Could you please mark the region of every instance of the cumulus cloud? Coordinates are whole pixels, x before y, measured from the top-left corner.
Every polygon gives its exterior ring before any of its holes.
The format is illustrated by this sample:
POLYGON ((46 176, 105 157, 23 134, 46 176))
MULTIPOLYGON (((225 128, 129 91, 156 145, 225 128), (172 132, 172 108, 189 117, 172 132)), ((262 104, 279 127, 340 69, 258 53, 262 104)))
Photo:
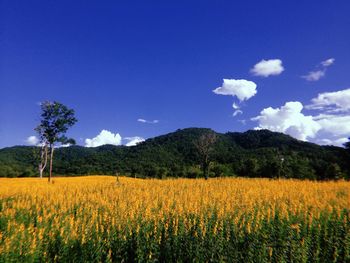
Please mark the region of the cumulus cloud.
POLYGON ((134 146, 144 141, 145 141, 145 139, 141 137, 136 136, 134 137, 126 137, 123 139, 129 141, 124 145, 129 146, 134 146))
POLYGON ((350 87, 349 89, 339 90, 341 91, 329 92, 321 93, 315 98, 311 100, 311 104, 306 106, 307 109, 321 110, 327 112, 345 112, 350 111, 350 87))
POLYGON ((314 120, 321 125, 322 129, 322 132, 331 135, 335 137, 345 137, 349 135, 350 133, 350 116, 348 115, 327 115, 321 114, 319 115, 314 117, 314 120))
POLYGON ((138 122, 151 124, 155 124, 159 123, 159 120, 151 120, 151 121, 140 118, 136 120, 138 121, 138 122))
POLYGON ((311 100, 311 104, 306 106, 307 109, 315 110, 319 112, 319 114, 314 116, 314 120, 320 124, 322 128, 318 135, 319 140, 318 143, 325 144, 331 144, 341 146, 346 140, 350 133, 350 89, 346 89, 333 92, 327 92, 321 93, 316 97, 311 100))
POLYGON ((145 141, 145 139, 138 136, 121 138, 123 137, 118 133, 113 133, 107 130, 102 130, 97 136, 91 139, 86 139, 85 142, 85 147, 97 147, 102 145, 109 144, 118 146, 123 144, 127 146, 134 146, 144 141, 145 141))
POLYGON ((267 76, 277 75, 281 74, 284 70, 284 68, 280 59, 272 59, 268 60, 262 60, 256 64, 254 66, 251 70, 251 73, 256 76, 269 77, 267 76))
POLYGON ((314 138, 319 130, 321 129, 321 125, 314 120, 312 116, 307 116, 302 113, 303 106, 301 102, 295 101, 285 103, 285 105, 279 108, 274 108, 270 107, 266 108, 261 111, 259 116, 252 118, 253 121, 258 121, 259 125, 255 128, 260 129, 268 129, 272 131, 282 132, 290 135, 298 139, 306 141, 309 138, 314 138))
POLYGON ((100 146, 105 144, 120 145, 121 145, 122 138, 121 137, 119 133, 117 133, 115 134, 107 130, 102 130, 97 136, 91 139, 86 139, 85 142, 85 146, 88 147, 95 147, 100 146))
POLYGON ((302 111, 304 106, 299 102, 288 102, 283 106, 279 108, 273 108, 269 107, 262 110, 258 116, 251 119, 258 122, 256 129, 268 129, 274 131, 283 132, 301 140, 308 140, 316 143, 341 146, 346 142, 350 132, 350 89, 333 92, 327 92, 319 94, 317 97, 311 100, 312 103, 304 108, 308 109, 317 110, 317 114, 306 116, 302 111))
POLYGON ((223 83, 222 86, 215 89, 213 91, 215 94, 224 95, 236 96, 240 101, 244 101, 249 99, 255 95, 256 95, 257 91, 257 89, 256 91, 257 86, 254 82, 243 79, 223 79, 223 83))
POLYGON ((334 58, 330 58, 330 59, 325 60, 320 63, 320 67, 322 67, 316 70, 312 71, 311 71, 306 75, 305 75, 301 77, 305 79, 308 81, 317 81, 323 77, 325 76, 327 69, 330 66, 335 62, 335 60, 334 58))
POLYGON ((33 146, 37 146, 39 143, 39 139, 35 136, 30 136, 26 139, 26 143, 29 145, 33 146))

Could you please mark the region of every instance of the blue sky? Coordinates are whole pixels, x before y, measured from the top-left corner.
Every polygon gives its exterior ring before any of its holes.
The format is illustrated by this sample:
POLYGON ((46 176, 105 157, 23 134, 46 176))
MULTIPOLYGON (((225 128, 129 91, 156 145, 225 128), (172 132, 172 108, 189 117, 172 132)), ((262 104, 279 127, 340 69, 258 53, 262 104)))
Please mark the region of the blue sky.
POLYGON ((330 1, 167 1, 29 1, 1 0, 0 8, 0 147, 35 143, 34 128, 39 121, 40 108, 37 103, 46 100, 57 100, 75 109, 78 122, 67 134, 75 138, 80 145, 95 146, 105 143, 124 144, 170 132, 184 127, 209 127, 219 132, 240 131, 256 128, 266 128, 287 133, 299 139, 325 144, 341 145, 350 135, 350 15, 350 2, 346 0, 330 1))

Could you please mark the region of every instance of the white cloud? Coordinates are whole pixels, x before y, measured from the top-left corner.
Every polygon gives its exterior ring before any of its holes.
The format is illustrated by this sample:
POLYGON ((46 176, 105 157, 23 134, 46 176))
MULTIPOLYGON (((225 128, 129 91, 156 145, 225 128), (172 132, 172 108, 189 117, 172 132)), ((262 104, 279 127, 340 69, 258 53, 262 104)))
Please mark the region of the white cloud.
POLYGON ((247 100, 254 96, 257 92, 256 88, 257 86, 254 82, 243 79, 223 79, 223 83, 222 86, 215 89, 212 91, 216 94, 223 95, 228 95, 235 96, 241 101, 247 100))
POLYGON ((311 71, 306 75, 305 75, 301 77, 305 79, 308 81, 317 81, 326 75, 327 67, 331 66, 334 62, 335 60, 334 58, 330 58, 321 62, 319 67, 321 67, 321 68, 317 70, 311 71))
POLYGON ((153 120, 151 121, 140 118, 136 120, 138 121, 138 122, 151 124, 155 124, 159 123, 159 120, 153 120))
POLYGON ((324 115, 322 114, 314 117, 315 121, 320 124, 322 128, 322 132, 337 137, 345 137, 349 135, 350 133, 350 116, 348 115, 343 115, 345 116, 339 115, 324 115))
POLYGON ((327 67, 333 64, 335 60, 334 58, 329 58, 331 59, 328 59, 324 61, 321 62, 321 65, 325 67, 327 67))
POLYGON ((235 103, 233 103, 232 108, 235 110, 233 114, 231 115, 234 117, 238 115, 239 114, 243 114, 243 112, 244 111, 240 110, 240 106, 235 103))
POLYGON ((314 138, 319 130, 321 129, 321 125, 314 120, 312 116, 307 116, 302 113, 303 106, 301 102, 295 101, 285 103, 285 105, 279 108, 275 108, 270 107, 266 108, 261 111, 259 116, 251 119, 254 121, 258 121, 259 125, 255 128, 262 129, 268 129, 272 131, 282 132, 290 135, 298 139, 306 141, 309 138, 314 138))
POLYGON ((275 109, 270 107, 262 110, 259 116, 251 119, 254 121, 258 121, 257 129, 268 129, 274 131, 283 132, 301 140, 309 140, 315 143, 342 146, 349 136, 350 132, 350 89, 333 92, 327 92, 319 94, 317 97, 311 100, 312 104, 305 107, 307 109, 318 110, 320 114, 307 116, 302 113, 303 105, 299 102, 287 102, 284 106, 275 109))
POLYGON ((277 75, 281 74, 284 70, 284 68, 280 59, 271 59, 269 60, 262 60, 258 63, 254 65, 255 66, 251 69, 251 73, 253 73, 253 75, 258 76, 267 77, 271 75, 277 75))
POLYGON ((243 114, 243 111, 239 110, 235 110, 233 114, 233 117, 237 116, 239 114, 243 114))
POLYGON ((326 69, 325 71, 325 69, 321 69, 323 70, 311 71, 306 75, 301 77, 307 80, 308 81, 317 81, 321 78, 325 76, 326 69))
POLYGON ((141 142, 145 141, 145 139, 139 136, 129 137, 122 138, 120 134, 119 133, 115 133, 115 134, 107 130, 102 130, 97 136, 91 139, 85 139, 85 147, 96 147, 107 144, 116 145, 116 146, 124 144, 122 141, 126 141, 125 145, 128 146, 134 146, 141 142))
POLYGON ((350 132, 350 89, 345 89, 339 91, 331 92, 327 92, 321 93, 315 98, 311 99, 311 104, 306 106, 307 109, 318 110, 320 113, 312 118, 322 127, 320 131, 317 135, 318 139, 317 143, 324 144, 331 144, 339 146, 343 146, 343 143, 346 142, 350 132))
POLYGON ((33 146, 37 146, 39 143, 39 139, 35 136, 30 136, 26 139, 26 143, 29 145, 33 146))
POLYGON ((66 144, 62 144, 58 147, 63 147, 64 148, 72 146, 72 144, 68 143, 66 144))
POLYGON ((136 136, 134 137, 126 137, 123 139, 129 141, 124 145, 129 146, 134 146, 144 141, 145 141, 145 139, 141 137, 136 136))
POLYGON ((322 110, 326 112, 345 112, 350 111, 350 88, 348 89, 332 92, 327 92, 319 94, 318 95, 317 97, 311 100, 311 104, 306 106, 307 109, 311 109, 322 110))
POLYGON ((111 132, 106 130, 102 130, 97 136, 91 139, 86 139, 85 142, 85 146, 88 147, 95 147, 100 146, 105 144, 120 145, 121 145, 122 138, 121 137, 119 133, 114 134, 114 133, 111 132))
POLYGON ((238 109, 241 107, 235 103, 232 104, 233 109, 237 110, 238 109))
MULTIPOLYGON (((43 146, 43 143, 40 143, 39 139, 35 136, 30 136, 25 140, 26 144, 33 146, 43 146)), ((62 147, 69 147, 73 145, 69 143, 65 144, 61 144, 54 146, 59 148, 62 147)))
POLYGON ((243 114, 243 111, 241 111, 239 105, 238 106, 235 102, 234 104, 233 102, 232 107, 235 111, 232 113, 233 118, 234 117, 235 117, 239 114, 243 114))

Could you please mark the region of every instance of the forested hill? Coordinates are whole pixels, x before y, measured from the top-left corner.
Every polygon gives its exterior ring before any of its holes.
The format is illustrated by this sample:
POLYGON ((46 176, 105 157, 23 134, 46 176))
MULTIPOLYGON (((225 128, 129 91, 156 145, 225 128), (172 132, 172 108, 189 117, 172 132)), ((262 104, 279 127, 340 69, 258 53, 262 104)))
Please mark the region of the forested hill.
MULTIPOLYGON (((279 177, 294 178, 327 179, 349 178, 350 170, 350 153, 343 148, 331 146, 322 146, 297 140, 287 135, 266 130, 251 130, 243 133, 229 132, 224 134, 216 133, 217 138, 212 155, 212 162, 210 168, 210 177, 224 176, 268 177, 273 178, 279 177)), ((117 173, 140 177, 201 177, 199 158, 195 144, 200 136, 211 131, 210 129, 196 128, 187 128, 150 139, 133 147, 107 145, 94 148, 75 146, 64 148, 60 148, 55 151, 54 173, 60 175, 113 174, 117 173)), ((40 150, 38 147, 17 146, 0 149, 0 176, 16 177, 21 176, 36 176, 40 150)))

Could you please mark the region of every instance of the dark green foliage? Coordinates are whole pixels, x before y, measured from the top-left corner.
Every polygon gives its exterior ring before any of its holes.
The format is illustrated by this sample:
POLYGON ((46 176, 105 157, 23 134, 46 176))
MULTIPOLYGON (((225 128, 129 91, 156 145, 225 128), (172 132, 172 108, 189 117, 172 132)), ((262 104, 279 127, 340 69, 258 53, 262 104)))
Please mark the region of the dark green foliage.
POLYGON ((211 165, 210 172, 211 170, 210 176, 213 177, 221 177, 234 176, 234 172, 230 167, 230 166, 223 164, 218 163, 214 163, 211 165))
POLYGON ((341 179, 345 177, 345 176, 342 171, 340 167, 337 163, 329 163, 328 165, 327 163, 325 174, 326 172, 326 176, 329 178, 341 179))
POLYGON ((71 143, 69 144, 75 144, 75 141, 64 136, 68 129, 75 124, 77 120, 74 116, 74 110, 68 108, 64 105, 58 102, 45 101, 41 103, 41 110, 42 110, 40 123, 35 129, 39 135, 42 143, 46 143, 50 145, 54 145, 57 141, 63 144, 71 143))
POLYGON ((48 158, 48 147, 50 150, 50 158, 49 179, 49 183, 52 175, 53 160, 55 144, 59 143, 60 145, 69 144, 75 144, 75 140, 70 138, 66 138, 65 134, 70 127, 74 125, 77 121, 74 115, 74 110, 68 108, 64 105, 60 103, 55 101, 51 102, 50 101, 46 101, 41 103, 41 116, 40 123, 35 129, 39 136, 40 140, 40 144, 42 144, 42 151, 40 164, 38 167, 40 171, 40 177, 42 177, 42 174, 46 166, 48 158))
MULTIPOLYGON (((210 166, 210 177, 229 176, 261 177, 276 178, 325 179, 338 179, 342 178, 349 179, 350 169, 350 152, 343 148, 332 146, 320 146, 315 144, 299 141, 287 135, 266 130, 260 130, 241 133, 228 133, 224 134, 216 133, 217 140, 212 152, 212 162, 210 166)), ((137 177, 152 177, 156 178, 177 177, 188 177, 192 178, 203 177, 200 167, 201 161, 194 143, 200 136, 212 131, 208 129, 188 128, 165 135, 153 138, 133 147, 106 145, 94 148, 88 148, 77 146, 57 149, 56 153, 55 166, 53 172, 57 175, 78 175, 101 174, 113 175, 117 173, 137 177)), ((36 174, 38 161, 34 154, 36 147, 24 147, 19 146, 0 149, 0 176, 14 177, 23 176, 32 176, 36 174)))
POLYGON ((344 144, 345 147, 349 150, 350 150, 350 137, 349 138, 348 137, 349 141, 344 144))

